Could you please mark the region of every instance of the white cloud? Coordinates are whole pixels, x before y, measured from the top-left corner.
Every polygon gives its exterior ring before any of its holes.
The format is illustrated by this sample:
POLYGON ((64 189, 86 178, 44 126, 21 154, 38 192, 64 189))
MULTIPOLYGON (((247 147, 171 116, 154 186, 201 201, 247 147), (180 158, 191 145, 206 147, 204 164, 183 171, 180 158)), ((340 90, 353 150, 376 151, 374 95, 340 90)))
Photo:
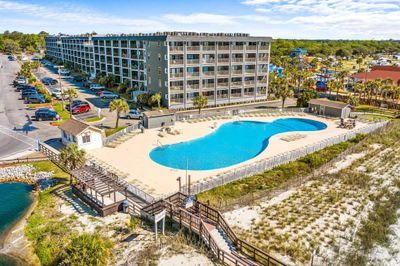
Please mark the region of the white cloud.
POLYGON ((210 24, 225 25, 229 25, 236 24, 236 22, 232 16, 221 15, 217 14, 205 13, 195 13, 186 15, 176 14, 167 14, 162 17, 167 21, 168 21, 181 24, 210 24))

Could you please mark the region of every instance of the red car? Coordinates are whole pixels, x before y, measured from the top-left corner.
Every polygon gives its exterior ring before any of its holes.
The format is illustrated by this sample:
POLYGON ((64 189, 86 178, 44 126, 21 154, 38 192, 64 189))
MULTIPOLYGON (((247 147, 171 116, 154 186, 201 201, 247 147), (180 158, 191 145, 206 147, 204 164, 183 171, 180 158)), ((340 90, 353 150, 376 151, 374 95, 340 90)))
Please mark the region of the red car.
POLYGON ((72 112, 74 114, 89 112, 90 110, 91 109, 89 104, 87 103, 84 103, 77 105, 73 107, 72 112))

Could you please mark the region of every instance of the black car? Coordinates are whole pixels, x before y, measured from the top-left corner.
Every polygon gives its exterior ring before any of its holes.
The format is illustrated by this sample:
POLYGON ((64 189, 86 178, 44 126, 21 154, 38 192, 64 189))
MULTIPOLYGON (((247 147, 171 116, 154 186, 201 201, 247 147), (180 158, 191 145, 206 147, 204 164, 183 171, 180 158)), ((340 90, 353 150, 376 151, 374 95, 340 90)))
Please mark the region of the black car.
MULTIPOLYGON (((37 88, 35 86, 29 85, 24 85, 20 87, 19 87, 21 92, 25 91, 26 90, 33 90, 37 91, 37 88)), ((18 90, 18 85, 17 88, 18 90)))
POLYGON ((60 118, 58 114, 53 110, 46 108, 41 108, 35 111, 35 119, 39 121, 48 120, 52 120, 54 121, 59 119, 60 118))
POLYGON ((44 78, 41 80, 44 85, 54 85, 58 83, 58 81, 54 79, 46 77, 47 78, 44 78))
POLYGON ((73 78, 74 81, 79 82, 85 81, 85 78, 80 75, 74 75, 73 78))
MULTIPOLYGON (((80 100, 73 100, 72 102, 72 106, 74 107, 82 104, 86 104, 87 102, 80 100)), ((70 104, 67 104, 65 107, 65 109, 69 111, 70 109, 70 104)))

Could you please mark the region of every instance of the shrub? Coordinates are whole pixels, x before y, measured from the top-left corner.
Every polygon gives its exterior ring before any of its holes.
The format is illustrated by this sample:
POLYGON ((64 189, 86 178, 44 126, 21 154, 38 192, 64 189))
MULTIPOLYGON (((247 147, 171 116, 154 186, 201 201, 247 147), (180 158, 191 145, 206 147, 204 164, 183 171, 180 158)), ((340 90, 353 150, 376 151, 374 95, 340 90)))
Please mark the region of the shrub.
POLYGON ((111 252, 111 248, 113 247, 113 243, 109 240, 104 239, 98 234, 92 234, 84 233, 81 235, 77 236, 72 239, 70 243, 66 248, 63 261, 62 263, 66 265, 80 265, 84 266, 89 265, 107 265, 111 252))

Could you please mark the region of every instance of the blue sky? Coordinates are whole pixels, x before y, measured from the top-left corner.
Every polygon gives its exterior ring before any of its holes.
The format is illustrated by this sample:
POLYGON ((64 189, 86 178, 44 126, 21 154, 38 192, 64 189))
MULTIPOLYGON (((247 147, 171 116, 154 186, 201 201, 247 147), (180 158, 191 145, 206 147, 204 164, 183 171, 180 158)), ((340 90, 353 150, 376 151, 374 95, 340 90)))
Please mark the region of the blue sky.
POLYGON ((400 0, 200 0, 82 0, 78 1, 54 0, 0 0, 0 31, 13 30, 36 33, 42 30, 55 34, 60 32, 70 34, 75 34, 95 31, 99 33, 126 33, 168 31, 234 32, 243 32, 261 36, 270 36, 274 38, 343 39, 400 39, 400 0))

